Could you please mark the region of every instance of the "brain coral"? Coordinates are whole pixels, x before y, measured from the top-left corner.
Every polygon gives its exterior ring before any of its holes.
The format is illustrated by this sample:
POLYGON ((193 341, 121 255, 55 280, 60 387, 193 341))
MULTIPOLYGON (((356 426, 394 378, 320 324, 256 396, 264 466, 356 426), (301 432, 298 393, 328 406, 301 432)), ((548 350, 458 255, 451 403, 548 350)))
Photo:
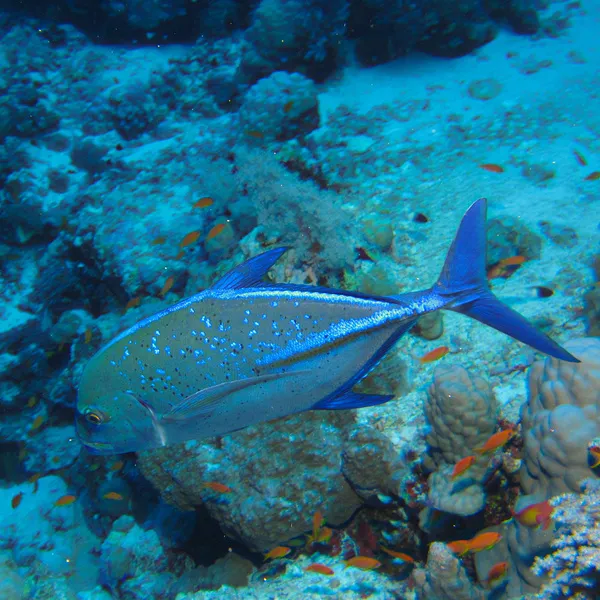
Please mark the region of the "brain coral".
MULTIPOLYGON (((453 467, 459 460, 473 454, 475 448, 483 445, 493 432, 496 426, 497 404, 489 384, 482 378, 472 375, 465 369, 456 365, 441 365, 435 370, 434 381, 428 390, 425 411, 427 420, 431 428, 426 438, 429 445, 428 454, 422 462, 428 470, 438 469, 431 474, 428 481, 429 489, 428 499, 430 506, 438 510, 464 516, 472 515, 481 510, 485 503, 485 494, 481 484, 488 469, 489 461, 479 460, 470 468, 466 477, 462 477, 454 483, 449 483, 453 467)), ((428 509, 422 513, 422 525, 426 527, 428 509)))
MULTIPOLYGON (((564 346, 582 362, 569 364, 549 357, 532 365, 528 380, 529 398, 520 411, 524 438, 523 459, 520 474, 523 492, 514 509, 518 511, 534 503, 548 500, 554 496, 570 492, 580 493, 582 481, 594 475, 588 461, 588 446, 600 433, 600 340, 596 338, 582 338, 567 342, 564 346)), ((480 577, 484 577, 493 564, 506 560, 510 562, 510 572, 514 574, 508 581, 507 597, 538 590, 543 581, 542 577, 531 569, 535 560, 551 553, 555 527, 545 529, 526 527, 513 519, 502 527, 503 541, 487 552, 475 555, 476 568, 480 577)))
POLYGON ((471 453, 474 448, 482 446, 494 431, 496 426, 497 408, 496 400, 487 381, 480 377, 471 374, 465 369, 457 365, 440 365, 435 370, 434 381, 428 389, 425 410, 426 417, 431 428, 426 438, 429 445, 428 457, 423 462, 430 471, 443 464, 453 465, 459 460, 471 453))
POLYGON ((579 492, 581 480, 590 476, 587 445, 600 434, 600 340, 596 338, 583 338, 568 342, 565 347, 583 362, 569 363, 550 358, 534 363, 530 370, 528 382, 529 400, 523 407, 521 413, 525 444, 521 477, 521 484, 525 493, 541 495, 546 498, 569 492, 579 492))

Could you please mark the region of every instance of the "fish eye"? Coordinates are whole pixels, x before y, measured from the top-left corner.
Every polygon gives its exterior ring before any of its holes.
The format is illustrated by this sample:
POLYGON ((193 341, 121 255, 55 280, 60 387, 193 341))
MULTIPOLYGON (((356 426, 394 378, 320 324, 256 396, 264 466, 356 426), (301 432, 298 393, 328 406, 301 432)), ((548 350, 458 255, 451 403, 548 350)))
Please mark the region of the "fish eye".
POLYGON ((89 410, 84 413, 84 417, 88 423, 98 426, 104 422, 104 419, 99 413, 92 410, 89 410))

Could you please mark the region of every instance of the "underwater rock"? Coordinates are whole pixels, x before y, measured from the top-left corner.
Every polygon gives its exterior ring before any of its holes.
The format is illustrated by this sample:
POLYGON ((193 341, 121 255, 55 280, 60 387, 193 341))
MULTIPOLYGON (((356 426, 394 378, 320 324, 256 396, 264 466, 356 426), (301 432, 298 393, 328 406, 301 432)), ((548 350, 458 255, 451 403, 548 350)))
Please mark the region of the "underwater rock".
POLYGON ((435 542, 429 546, 429 550, 426 567, 417 569, 412 573, 418 592, 418 598, 425 600, 485 600, 488 596, 487 592, 472 582, 460 560, 448 548, 445 543, 435 542))
POLYGON ((248 45, 240 67, 240 75, 243 80, 253 82, 278 70, 303 72, 317 81, 322 81, 332 72, 335 66, 339 42, 347 27, 348 5, 347 0, 331 0, 327 3, 320 0, 262 0, 252 15, 252 21, 246 33, 248 45))
POLYGON ((230 551, 226 556, 220 558, 208 567, 199 566, 187 572, 180 577, 174 589, 174 593, 189 593, 199 590, 218 589, 225 585, 236 588, 242 588, 248 585, 250 575, 254 569, 253 564, 248 560, 230 551))
POLYGON ((278 71, 262 79, 250 88, 244 98, 239 113, 240 125, 247 142, 262 145, 275 140, 283 141, 295 138, 300 135, 306 135, 319 126, 318 99, 317 87, 313 81, 297 73, 278 71))
POLYGON ((130 82, 127 86, 123 85, 111 91, 108 101, 107 109, 115 129, 123 139, 128 141, 136 139, 145 133, 152 132, 165 117, 167 113, 166 109, 157 103, 150 88, 146 90, 142 82, 136 84, 130 82))
POLYGON ((221 438, 188 443, 140 453, 138 463, 143 473, 167 501, 188 510, 202 503, 219 523, 224 533, 243 542, 250 549, 265 552, 286 540, 310 530, 312 515, 319 509, 330 524, 338 524, 347 520, 360 505, 361 501, 342 474, 342 451, 354 423, 353 413, 349 411, 313 411, 278 420, 275 424, 263 423, 221 438), (215 481, 229 487, 230 493, 214 492, 206 483, 215 481))
POLYGON ((573 228, 556 224, 549 221, 540 221, 539 225, 542 233, 554 243, 562 247, 571 248, 576 246, 578 242, 578 237, 577 233, 573 228))
POLYGON ((586 333, 591 336, 600 336, 600 288, 597 284, 593 289, 585 293, 583 300, 584 300, 584 305, 583 312, 586 322, 586 333))
POLYGON ((81 447, 77 439, 74 425, 58 425, 44 428, 29 437, 27 444, 28 452, 23 464, 29 473, 45 472, 70 466, 75 462, 81 451, 81 447))
POLYGON ((375 214, 364 219, 362 222, 363 233, 368 243, 377 247, 380 251, 384 252, 390 249, 394 239, 394 232, 392 224, 390 220, 382 217, 382 215, 375 214))
POLYGON ((16 507, 0 512, 0 547, 10 548, 11 558, 19 568, 28 568, 34 565, 39 572, 47 571, 57 577, 71 575, 75 572, 84 572, 88 581, 96 581, 98 571, 96 560, 91 553, 92 548, 96 546, 99 540, 87 527, 79 502, 74 502, 68 505, 56 506, 55 502, 69 491, 64 480, 54 475, 49 475, 39 479, 36 483, 24 483, 0 490, 0 506, 10 507, 18 494, 22 494, 16 507))
POLYGON ((442 335, 444 330, 443 321, 443 313, 440 311, 436 311, 424 315, 420 317, 411 332, 425 339, 430 340, 438 339, 442 335))
POLYGON ((16 566, 11 559, 9 552, 3 551, 0 555, 0 597, 3 600, 20 600, 23 598, 24 586, 24 582, 22 578, 19 574, 16 566))
POLYGON ((408 470, 391 441, 382 433, 373 428, 362 427, 355 430, 350 436, 343 452, 342 472, 351 483, 354 490, 360 497, 366 500, 373 499, 381 494, 388 496, 398 494, 401 476, 408 470))
POLYGON ((149 600, 162 597, 167 589, 175 583, 177 576, 192 568, 193 562, 185 555, 168 555, 162 546, 156 532, 152 530, 143 530, 131 516, 122 516, 113 523, 112 530, 101 546, 101 582, 111 589, 114 594, 121 590, 149 600))
POLYGON ((468 87, 468 93, 472 98, 485 101, 492 99, 499 95, 502 90, 502 85, 496 80, 492 78, 487 78, 482 80, 477 80, 470 83, 468 87))
POLYGON ((542 243, 542 238, 531 230, 519 219, 509 216, 505 216, 492 219, 488 222, 487 235, 487 259, 488 265, 496 264, 503 259, 515 256, 523 256, 528 259, 538 259, 541 253, 542 243))

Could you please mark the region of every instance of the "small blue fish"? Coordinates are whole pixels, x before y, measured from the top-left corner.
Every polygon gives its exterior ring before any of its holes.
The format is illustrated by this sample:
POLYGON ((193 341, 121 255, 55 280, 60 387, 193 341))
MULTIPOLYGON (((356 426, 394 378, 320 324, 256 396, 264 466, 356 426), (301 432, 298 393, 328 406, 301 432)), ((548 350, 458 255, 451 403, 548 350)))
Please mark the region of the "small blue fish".
POLYGON ((93 453, 110 454, 144 450, 193 439, 222 435, 265 421, 312 409, 346 409, 377 405, 391 400, 393 396, 359 394, 352 389, 414 324, 419 316, 442 308, 470 316, 556 358, 577 363, 577 359, 493 296, 488 287, 485 266, 486 233, 485 229, 486 199, 476 201, 464 216, 438 281, 428 290, 391 297, 378 297, 359 293, 302 285, 264 283, 261 279, 286 249, 281 247, 255 257, 238 266, 205 291, 139 322, 100 350, 86 366, 79 386, 76 425, 81 442, 93 453))

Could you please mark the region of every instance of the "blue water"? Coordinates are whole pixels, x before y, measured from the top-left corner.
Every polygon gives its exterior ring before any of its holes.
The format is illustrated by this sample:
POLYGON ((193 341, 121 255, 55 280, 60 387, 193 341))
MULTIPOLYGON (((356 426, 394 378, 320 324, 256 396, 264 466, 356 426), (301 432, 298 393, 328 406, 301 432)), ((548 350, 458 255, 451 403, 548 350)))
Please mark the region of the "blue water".
MULTIPOLYGON (((457 6, 441 0, 196 0, 59 0, 51 4, 12 0, 0 7, 0 598, 150 599, 287 598, 598 598, 600 558, 597 481, 600 471, 600 265, 598 240, 600 183, 599 0, 470 0, 457 6), (388 403, 354 410, 310 411, 258 424, 224 436, 119 455, 93 455, 82 447, 74 425, 78 387, 84 368, 97 351, 133 324, 205 289, 237 265, 275 246, 290 248, 269 272, 271 282, 325 286, 380 297, 423 290, 435 282, 465 209, 482 196, 488 198, 487 282, 497 296, 581 360, 580 364, 557 361, 463 315, 437 312, 418 322, 359 385, 360 393, 394 396, 388 403), (493 434, 513 428, 502 440, 493 434)), ((110 387, 99 376, 98 391, 110 387)))

